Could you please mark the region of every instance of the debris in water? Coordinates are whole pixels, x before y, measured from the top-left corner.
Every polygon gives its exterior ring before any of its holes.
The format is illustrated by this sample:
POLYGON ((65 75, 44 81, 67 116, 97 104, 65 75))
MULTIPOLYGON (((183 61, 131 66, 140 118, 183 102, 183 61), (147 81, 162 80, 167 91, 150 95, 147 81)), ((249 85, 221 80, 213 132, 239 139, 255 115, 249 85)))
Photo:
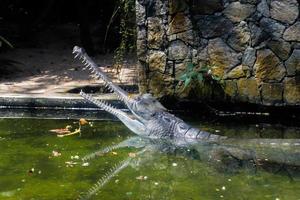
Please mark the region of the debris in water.
POLYGON ((178 166, 178 164, 176 163, 172 163, 173 168, 174 167, 178 166))
POLYGON ((71 161, 67 161, 65 163, 67 168, 68 167, 72 167, 77 164, 79 163, 71 161))
POLYGON ((59 135, 62 135, 71 133, 69 129, 65 128, 62 128, 58 129, 53 129, 48 131, 55 133, 59 135))
POLYGON ((128 156, 132 158, 135 158, 136 157, 136 153, 129 153, 128 156))
POLYGON ((90 163, 86 162, 81 165, 84 167, 86 167, 90 165, 88 164, 90 163))
POLYGON ((79 124, 82 126, 89 123, 88 122, 86 119, 82 118, 80 119, 79 120, 79 124))
POLYGON ((32 169, 28 170, 28 175, 31 175, 29 176, 33 175, 33 174, 35 170, 34 168, 30 168, 32 169))
POLYGON ((71 159, 79 159, 79 156, 77 155, 73 156, 71 156, 71 159))
POLYGON ((126 192, 126 195, 130 196, 131 194, 132 196, 132 192, 126 192))
POLYGON ((53 158, 54 157, 62 156, 61 155, 61 153, 57 151, 52 151, 53 158))
POLYGON ((137 180, 142 180, 140 181, 144 180, 147 180, 149 178, 146 176, 141 176, 143 175, 136 177, 137 180))

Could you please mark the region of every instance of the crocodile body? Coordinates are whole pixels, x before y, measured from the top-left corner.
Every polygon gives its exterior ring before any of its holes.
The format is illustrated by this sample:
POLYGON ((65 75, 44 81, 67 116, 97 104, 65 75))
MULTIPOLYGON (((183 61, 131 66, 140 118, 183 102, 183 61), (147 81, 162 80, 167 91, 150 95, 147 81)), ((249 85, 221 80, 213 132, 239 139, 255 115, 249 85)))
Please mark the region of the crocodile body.
POLYGON ((171 114, 150 94, 145 94, 139 95, 134 98, 131 98, 126 91, 122 90, 118 85, 114 84, 111 80, 95 63, 82 48, 75 46, 72 52, 75 54, 75 58, 79 58, 85 66, 85 69, 89 69, 97 79, 101 79, 108 88, 116 94, 119 99, 127 106, 132 115, 115 108, 106 102, 94 99, 92 96, 81 91, 80 94, 87 100, 91 102, 120 119, 129 129, 138 135, 153 138, 165 138, 174 139, 177 141, 181 139, 184 141, 189 142, 204 140, 213 141, 223 139, 225 137, 209 133, 190 126, 177 117, 171 114))

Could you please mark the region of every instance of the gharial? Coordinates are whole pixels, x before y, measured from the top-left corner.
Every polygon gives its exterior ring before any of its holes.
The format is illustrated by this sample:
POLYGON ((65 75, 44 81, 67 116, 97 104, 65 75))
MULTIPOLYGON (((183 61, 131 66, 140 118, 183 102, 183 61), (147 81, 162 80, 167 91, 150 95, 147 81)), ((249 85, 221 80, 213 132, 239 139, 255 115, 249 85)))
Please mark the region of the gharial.
MULTIPOLYGON (((146 152, 150 152, 145 158, 149 158, 151 154, 158 151, 168 153, 180 152, 190 154, 194 159, 195 155, 200 160, 214 163, 223 164, 228 168, 233 168, 231 166, 251 168, 255 169, 263 164, 261 161, 265 162, 269 170, 272 164, 276 169, 277 165, 284 166, 300 167, 299 147, 300 143, 299 139, 249 139, 245 140, 230 138, 232 139, 210 133, 191 127, 182 120, 171 114, 150 94, 146 94, 140 95, 134 98, 130 97, 128 93, 113 83, 111 79, 103 72, 98 67, 82 48, 75 46, 73 52, 76 58, 79 57, 87 69, 91 70, 95 77, 103 80, 105 85, 110 88, 127 107, 133 115, 115 108, 106 102, 94 99, 92 96, 81 91, 80 93, 84 98, 117 117, 132 131, 136 134, 143 137, 132 137, 125 140, 118 144, 113 145, 87 155, 82 158, 83 163, 97 156, 119 148, 128 147, 133 147, 141 150, 134 154, 138 156, 146 152)), ((88 199, 92 196, 112 178, 129 165, 134 165, 135 158, 130 156, 112 168, 99 179, 87 192, 80 194, 78 199, 88 199)))
POLYGON ((84 49, 77 46, 73 47, 73 54, 75 54, 75 58, 79 58, 85 66, 85 69, 89 69, 93 73, 95 77, 104 81, 104 83, 111 91, 115 93, 120 100, 125 103, 125 104, 133 115, 127 113, 115 108, 108 103, 101 100, 94 99, 92 96, 81 91, 80 95, 104 110, 112 114, 122 121, 127 127, 137 135, 153 138, 169 138, 180 143, 188 143, 201 140, 214 141, 226 138, 226 137, 213 134, 206 132, 190 126, 184 122, 184 121, 169 113, 161 103, 149 93, 140 95, 133 98, 128 95, 128 93, 112 82, 112 81, 104 72, 99 69, 97 65, 87 54, 84 49))

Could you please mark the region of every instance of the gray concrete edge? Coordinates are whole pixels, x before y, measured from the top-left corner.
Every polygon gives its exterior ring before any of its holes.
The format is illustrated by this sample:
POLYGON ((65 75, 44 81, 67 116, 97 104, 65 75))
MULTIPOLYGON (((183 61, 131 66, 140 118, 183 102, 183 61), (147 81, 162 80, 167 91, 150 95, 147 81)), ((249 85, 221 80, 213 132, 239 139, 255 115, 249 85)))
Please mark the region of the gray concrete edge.
MULTIPOLYGON (((18 108, 44 109, 95 109, 99 108, 93 104, 85 100, 79 95, 60 95, 46 96, 26 94, 17 94, 15 95, 11 94, 6 95, 0 95, 0 108, 4 109, 11 108, 9 109, 18 108)), ((123 109, 125 105, 120 101, 119 101, 115 95, 111 94, 105 94, 101 95, 92 95, 97 99, 105 101, 109 103, 115 107, 123 109)))

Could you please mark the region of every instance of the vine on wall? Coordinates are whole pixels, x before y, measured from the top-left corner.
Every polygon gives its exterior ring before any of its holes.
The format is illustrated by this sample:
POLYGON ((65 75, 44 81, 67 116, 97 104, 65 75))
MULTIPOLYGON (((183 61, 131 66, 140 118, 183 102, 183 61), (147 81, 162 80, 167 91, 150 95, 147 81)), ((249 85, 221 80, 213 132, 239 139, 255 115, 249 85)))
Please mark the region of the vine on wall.
POLYGON ((120 17, 120 25, 119 30, 121 38, 120 39, 120 43, 119 47, 115 50, 114 60, 114 64, 117 70, 117 72, 119 72, 123 64, 125 55, 128 53, 133 52, 136 50, 136 33, 135 12, 135 0, 119 0, 117 4, 117 12, 119 13, 120 17))

